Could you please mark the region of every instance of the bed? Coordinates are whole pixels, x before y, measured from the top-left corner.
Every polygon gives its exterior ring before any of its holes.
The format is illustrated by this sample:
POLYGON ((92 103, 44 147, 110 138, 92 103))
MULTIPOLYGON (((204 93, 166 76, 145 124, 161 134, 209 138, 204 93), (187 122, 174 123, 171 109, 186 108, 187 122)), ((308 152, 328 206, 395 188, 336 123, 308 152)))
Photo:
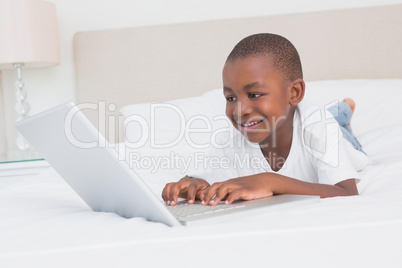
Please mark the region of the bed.
POLYGON ((221 90, 221 71, 226 56, 240 39, 250 34, 260 32, 272 32, 280 34, 292 41, 300 53, 307 85, 306 99, 323 106, 346 97, 352 97, 357 104, 352 123, 353 129, 370 158, 371 164, 361 172, 362 179, 358 185, 360 196, 327 198, 317 203, 229 222, 205 224, 201 226, 171 228, 161 223, 149 222, 141 218, 124 219, 112 213, 92 212, 50 166, 36 176, 26 176, 18 182, 0 188, 0 266, 5 267, 128 267, 220 266, 341 267, 400 267, 402 263, 402 139, 402 50, 400 46, 402 39, 402 5, 376 7, 260 17, 83 32, 77 33, 74 38, 74 49, 77 89, 77 103, 94 103, 97 109, 86 109, 86 114, 132 167, 136 169, 148 185, 159 196, 165 182, 178 179, 186 172, 186 168, 171 162, 164 166, 154 166, 138 159, 171 159, 172 154, 187 158, 206 151, 212 134, 228 124, 223 117, 224 101, 221 90), (193 132, 176 141, 178 119, 182 119, 178 108, 186 120, 203 115, 184 127, 206 131, 193 132), (152 118, 156 121, 154 145, 144 138, 144 129, 152 118), (143 118, 124 124, 124 119, 134 115, 143 118), (205 118, 214 123, 207 127, 205 118), (156 113, 151 114, 152 108, 159 108, 156 113), (193 144, 186 140, 191 135, 193 144))

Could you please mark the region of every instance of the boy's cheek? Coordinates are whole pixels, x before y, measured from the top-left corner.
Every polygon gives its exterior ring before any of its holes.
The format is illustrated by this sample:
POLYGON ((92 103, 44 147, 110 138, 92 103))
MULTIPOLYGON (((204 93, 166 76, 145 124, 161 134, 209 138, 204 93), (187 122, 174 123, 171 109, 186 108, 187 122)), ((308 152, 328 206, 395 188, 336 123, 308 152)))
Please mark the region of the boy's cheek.
POLYGON ((227 117, 231 120, 233 119, 231 118, 233 114, 233 110, 227 107, 225 110, 225 113, 227 117))
POLYGON ((231 124, 232 122, 233 127, 241 132, 241 128, 234 119, 229 117, 231 124))

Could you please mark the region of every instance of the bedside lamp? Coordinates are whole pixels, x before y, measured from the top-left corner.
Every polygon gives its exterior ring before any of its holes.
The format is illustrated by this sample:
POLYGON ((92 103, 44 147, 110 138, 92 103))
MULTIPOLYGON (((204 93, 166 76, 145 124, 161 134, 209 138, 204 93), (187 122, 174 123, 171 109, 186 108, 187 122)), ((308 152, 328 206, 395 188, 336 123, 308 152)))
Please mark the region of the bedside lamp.
MULTIPOLYGON (((16 95, 17 99, 16 107, 18 114, 17 121, 27 117, 29 110, 29 106, 26 100, 27 96, 22 75, 22 69, 47 67, 58 64, 60 60, 59 55, 57 27, 56 12, 55 6, 51 3, 40 0, 0 0, 0 70, 16 70, 18 77, 16 84, 17 91, 16 95)), ((17 147, 21 150, 29 150, 29 145, 20 135, 17 139, 17 147)))

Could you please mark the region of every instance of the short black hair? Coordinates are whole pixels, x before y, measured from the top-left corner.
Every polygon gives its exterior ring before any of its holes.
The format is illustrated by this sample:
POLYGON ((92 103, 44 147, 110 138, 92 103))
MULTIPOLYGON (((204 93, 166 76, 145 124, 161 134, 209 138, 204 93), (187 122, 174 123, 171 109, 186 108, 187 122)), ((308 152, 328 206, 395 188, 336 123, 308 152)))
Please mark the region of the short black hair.
POLYGON ((268 33, 259 33, 247 37, 241 40, 233 49, 227 58, 226 62, 234 61, 239 59, 262 55, 268 56, 276 70, 282 73, 285 77, 291 81, 293 81, 300 78, 303 79, 303 75, 301 63, 299 55, 296 49, 290 41, 279 35, 268 33))

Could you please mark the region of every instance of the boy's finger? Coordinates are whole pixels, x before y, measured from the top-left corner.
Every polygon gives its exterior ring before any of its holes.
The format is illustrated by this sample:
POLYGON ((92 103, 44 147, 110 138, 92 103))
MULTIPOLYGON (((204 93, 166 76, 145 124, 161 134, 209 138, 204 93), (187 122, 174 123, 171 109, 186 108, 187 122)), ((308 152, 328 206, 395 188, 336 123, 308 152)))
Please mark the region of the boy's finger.
POLYGON ((201 204, 203 205, 207 205, 210 201, 212 197, 216 194, 216 190, 218 189, 221 184, 222 183, 214 183, 214 184, 207 188, 204 193, 201 204))
POLYGON ((188 188, 187 199, 189 204, 193 204, 194 202, 197 189, 197 186, 194 184, 190 184, 188 188))
POLYGON ((213 199, 209 201, 209 205, 216 205, 223 199, 227 196, 228 192, 228 186, 224 184, 223 184, 217 189, 216 194, 213 199))
POLYGON ((199 196, 199 199, 202 200, 203 200, 205 194, 205 190, 205 189, 198 192, 199 196))
POLYGON ((229 194, 225 201, 225 204, 229 204, 233 203, 233 201, 237 200, 235 199, 241 198, 242 192, 242 190, 240 189, 238 189, 229 194))
POLYGON ((171 187, 169 195, 168 202, 170 201, 170 205, 176 205, 177 203, 177 199, 182 187, 182 183, 176 183, 171 187))
POLYGON ((163 200, 167 203, 170 190, 172 183, 167 183, 169 184, 166 184, 162 192, 162 196, 163 200))

